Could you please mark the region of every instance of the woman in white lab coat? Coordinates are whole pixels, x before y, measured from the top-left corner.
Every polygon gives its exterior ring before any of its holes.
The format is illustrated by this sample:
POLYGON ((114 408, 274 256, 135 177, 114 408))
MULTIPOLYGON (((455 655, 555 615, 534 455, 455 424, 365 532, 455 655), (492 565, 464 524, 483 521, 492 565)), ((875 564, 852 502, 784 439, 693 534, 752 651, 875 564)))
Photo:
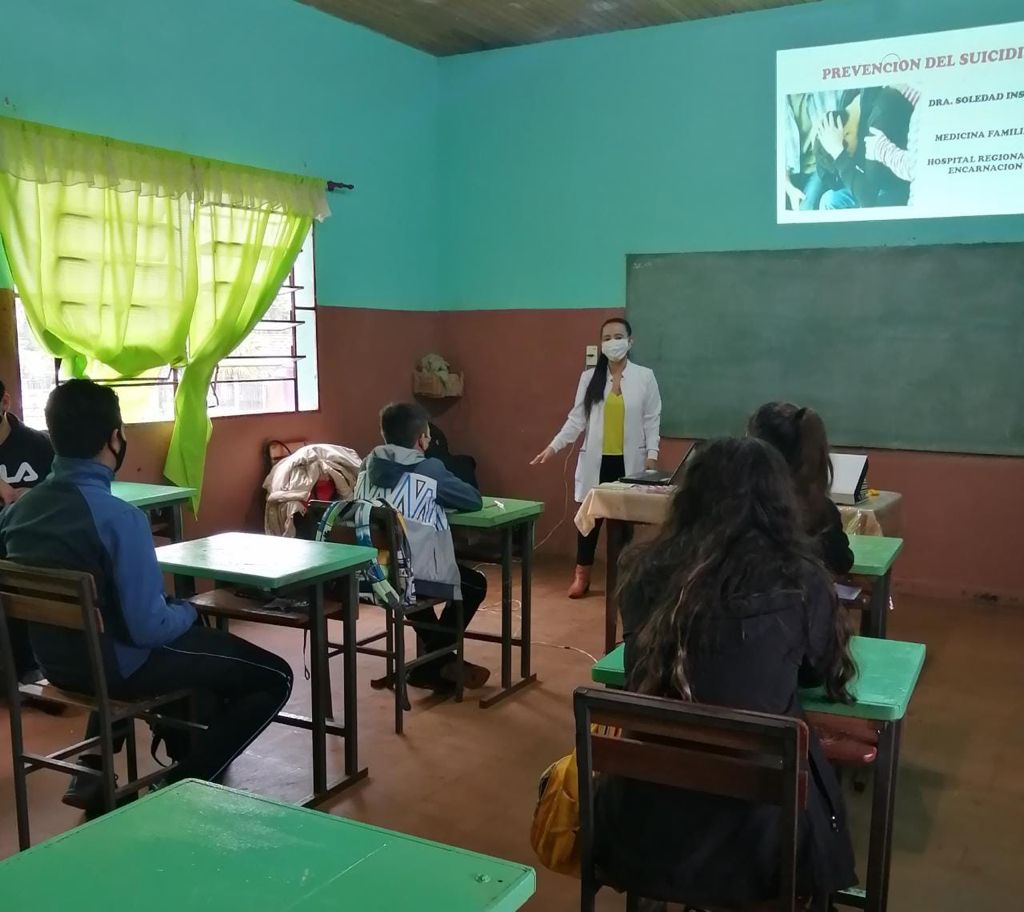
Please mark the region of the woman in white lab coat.
MULTIPOLYGON (((575 478, 575 500, 581 503, 592 488, 600 484, 656 467, 660 442, 661 397, 653 371, 629 361, 628 354, 633 343, 631 326, 624 318, 612 318, 603 324, 601 332, 601 352, 596 366, 584 371, 580 379, 574 404, 563 427, 545 450, 532 461, 534 465, 546 463, 558 452, 571 445, 584 433, 584 442, 579 455, 575 478)), ((576 571, 568 594, 570 598, 581 598, 587 594, 601 525, 600 520, 589 535, 578 534, 576 571)))

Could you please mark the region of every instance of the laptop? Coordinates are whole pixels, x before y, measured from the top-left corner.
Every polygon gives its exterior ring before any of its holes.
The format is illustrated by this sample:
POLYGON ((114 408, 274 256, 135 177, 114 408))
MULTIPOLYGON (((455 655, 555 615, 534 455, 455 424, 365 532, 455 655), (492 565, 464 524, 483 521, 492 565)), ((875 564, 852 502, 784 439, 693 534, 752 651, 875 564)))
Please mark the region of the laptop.
POLYGON ((681 482, 687 462, 700 441, 691 443, 675 471, 671 474, 658 470, 649 470, 623 477, 618 481, 628 484, 647 486, 676 486, 681 482))
POLYGON ((848 454, 830 453, 833 473, 830 494, 832 501, 839 505, 857 505, 867 498, 866 480, 868 469, 868 456, 861 454, 848 454))

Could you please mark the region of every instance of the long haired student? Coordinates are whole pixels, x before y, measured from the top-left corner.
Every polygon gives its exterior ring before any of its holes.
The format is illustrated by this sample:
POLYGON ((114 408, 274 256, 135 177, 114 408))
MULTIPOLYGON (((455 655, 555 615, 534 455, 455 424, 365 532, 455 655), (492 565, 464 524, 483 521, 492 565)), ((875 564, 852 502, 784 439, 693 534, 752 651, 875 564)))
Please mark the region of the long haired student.
POLYGON ((761 406, 748 421, 748 433, 769 443, 781 453, 790 469, 795 485, 804 531, 817 541, 822 559, 833 574, 841 576, 849 572, 855 562, 849 540, 843 529, 840 512, 829 496, 832 479, 832 467, 826 430, 823 420, 813 409, 800 407, 790 403, 774 402, 761 406))
MULTIPOLYGON (((605 320, 601 328, 601 353, 595 367, 582 372, 572 408, 561 430, 531 464, 544 464, 584 434, 584 442, 578 458, 575 480, 575 499, 580 504, 594 486, 656 467, 660 443, 661 398, 653 370, 630 361, 629 354, 633 344, 632 327, 623 317, 605 320)), ((588 592, 601 524, 600 519, 589 535, 578 534, 576 570, 568 594, 569 598, 583 598, 588 592)))
MULTIPOLYGON (((758 439, 715 440, 694 453, 660 534, 651 542, 636 546, 625 554, 620 599, 625 639, 625 668, 629 690, 645 694, 766 713, 801 716, 798 686, 823 681, 832 699, 845 700, 853 666, 830 578, 800 526, 790 478, 778 451, 758 439)), ((595 862, 612 884, 656 895, 685 897, 692 904, 739 906, 760 902, 778 894, 777 808, 608 776, 597 786, 595 862)), ((798 867, 799 895, 820 896, 855 884, 853 853, 839 786, 812 731, 810 738, 811 789, 801 825, 798 867)))

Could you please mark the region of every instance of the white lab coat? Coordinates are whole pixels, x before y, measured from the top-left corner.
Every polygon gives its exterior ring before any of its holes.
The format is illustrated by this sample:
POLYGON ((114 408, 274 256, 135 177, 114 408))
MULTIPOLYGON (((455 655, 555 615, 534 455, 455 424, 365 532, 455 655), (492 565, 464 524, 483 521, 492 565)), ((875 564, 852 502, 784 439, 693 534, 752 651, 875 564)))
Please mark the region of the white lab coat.
MULTIPOLYGON (((654 372, 648 368, 628 362, 621 377, 621 389, 624 401, 624 462, 626 475, 642 472, 647 458, 656 459, 659 453, 660 437, 661 398, 654 372)), ((588 418, 584 410, 584 396, 595 369, 591 368, 583 372, 578 387, 574 404, 563 427, 550 443, 550 448, 557 452, 575 443, 581 432, 585 432, 584 442, 578 460, 575 478, 575 500, 580 504, 591 489, 599 484, 601 462, 603 457, 604 399, 594 405, 588 418)), ((611 393, 612 382, 610 372, 605 389, 605 399, 611 393)))

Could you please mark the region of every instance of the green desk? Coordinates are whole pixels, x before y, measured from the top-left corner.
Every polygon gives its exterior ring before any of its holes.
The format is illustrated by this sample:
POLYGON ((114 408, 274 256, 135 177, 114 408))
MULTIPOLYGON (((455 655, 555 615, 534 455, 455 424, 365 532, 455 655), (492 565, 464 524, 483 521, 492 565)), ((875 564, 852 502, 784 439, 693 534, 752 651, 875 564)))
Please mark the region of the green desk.
MULTIPOLYGON (((887 905, 895 795, 903 721, 924 664, 926 646, 920 644, 866 637, 852 637, 851 650, 859 672, 850 689, 855 702, 849 705, 828 702, 822 688, 804 689, 800 695, 804 711, 866 719, 877 723, 879 733, 878 754, 875 762, 867 872, 865 889, 846 891, 835 899, 841 904, 867 909, 871 912, 885 912, 887 905)), ((624 645, 620 645, 592 666, 592 678, 595 682, 621 688, 625 685, 624 662, 624 645)))
POLYGON ((193 489, 173 486, 114 481, 112 485, 112 493, 117 497, 139 508, 149 515, 151 522, 167 524, 168 536, 172 542, 180 542, 183 536, 182 527, 182 506, 190 502, 197 492, 193 489))
POLYGON ((500 635, 466 631, 465 638, 501 643, 501 690, 496 694, 479 702, 482 708, 490 707, 537 680, 536 675, 531 672, 531 612, 532 570, 535 524, 544 511, 544 504, 539 502, 485 497, 483 509, 470 513, 450 513, 448 517, 450 526, 500 531, 502 538, 502 630, 500 635), (521 630, 519 638, 514 636, 513 621, 513 580, 512 563, 513 541, 519 535, 521 554, 521 630), (512 647, 520 648, 520 679, 513 684, 512 665, 512 647))
MULTIPOLYGON (((310 640, 311 718, 280 712, 276 721, 312 731, 312 792, 303 803, 313 806, 367 776, 367 770, 358 768, 356 669, 356 614, 358 603, 358 573, 377 556, 374 548, 274 537, 245 533, 226 533, 208 538, 162 546, 156 551, 161 570, 176 576, 176 592, 185 597, 195 594, 195 579, 206 579, 218 584, 234 584, 280 594, 302 590, 309 592, 309 614, 294 625, 309 631, 310 640), (343 721, 335 722, 331 708, 324 585, 336 580, 343 584, 343 721), (344 777, 333 783, 327 783, 327 733, 344 738, 344 777)), ((231 615, 221 605, 204 601, 196 607, 223 622, 231 615)), ((262 611, 246 618, 256 622, 276 623, 272 611, 262 611)))
POLYGON ((882 638, 886 636, 887 622, 891 592, 891 569, 903 547, 903 539, 878 536, 850 535, 850 545, 854 555, 854 565, 850 574, 868 578, 872 584, 871 598, 868 610, 862 615, 861 635, 882 638))
POLYGON ((535 872, 528 867, 193 780, 181 782, 0 862, 0 892, 7 908, 47 912, 117 909, 137 902, 149 912, 221 912, 242 909, 252 912, 397 912, 515 912, 535 893, 535 872))

